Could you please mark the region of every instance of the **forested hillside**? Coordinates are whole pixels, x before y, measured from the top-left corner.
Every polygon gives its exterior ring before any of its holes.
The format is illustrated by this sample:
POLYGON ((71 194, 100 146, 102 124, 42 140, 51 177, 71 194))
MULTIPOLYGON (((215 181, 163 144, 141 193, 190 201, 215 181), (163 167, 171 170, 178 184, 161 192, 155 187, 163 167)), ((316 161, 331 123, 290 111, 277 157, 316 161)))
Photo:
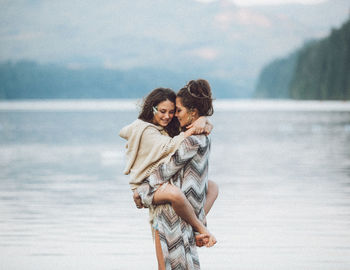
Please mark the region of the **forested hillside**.
MULTIPOLYGON (((70 98, 139 98, 145 95, 153 89, 157 87, 168 87, 177 91, 189 80, 198 78, 195 74, 183 73, 178 73, 157 69, 141 68, 123 71, 100 68, 92 68, 76 70, 57 65, 42 65, 34 62, 24 61, 14 63, 10 62, 0 63, 0 99, 44 99, 59 98, 63 99, 70 98)), ((234 85, 230 82, 206 77, 211 84, 215 97, 225 97, 229 98, 242 97, 246 94, 246 89, 234 85)))
POLYGON ((323 100, 327 99, 344 100, 350 99, 350 19, 340 29, 332 31, 329 37, 314 43, 313 45, 300 50, 298 60, 295 69, 294 75, 290 84, 289 91, 290 97, 296 99, 316 99, 323 100))
POLYGON ((287 98, 289 94, 289 85, 293 75, 296 61, 298 54, 294 53, 286 58, 276 60, 267 65, 261 72, 257 83, 256 90, 254 97, 259 98, 287 98))
POLYGON ((333 29, 329 36, 321 40, 309 42, 300 49, 286 58, 274 61, 263 68, 260 74, 255 93, 255 97, 264 98, 281 98, 304 99, 329 100, 350 100, 350 19, 339 29, 333 29))
MULTIPOLYGON (((40 65, 34 62, 22 61, 17 63, 4 63, 0 64, 0 98, 5 99, 48 98, 133 98, 142 96, 158 83, 157 82, 161 83, 159 78, 150 72, 136 71, 136 70, 131 73, 115 70, 111 70, 99 68, 93 68, 81 70, 73 70, 57 65, 40 65)), ((164 71, 163 73, 164 77, 168 77, 164 71)))

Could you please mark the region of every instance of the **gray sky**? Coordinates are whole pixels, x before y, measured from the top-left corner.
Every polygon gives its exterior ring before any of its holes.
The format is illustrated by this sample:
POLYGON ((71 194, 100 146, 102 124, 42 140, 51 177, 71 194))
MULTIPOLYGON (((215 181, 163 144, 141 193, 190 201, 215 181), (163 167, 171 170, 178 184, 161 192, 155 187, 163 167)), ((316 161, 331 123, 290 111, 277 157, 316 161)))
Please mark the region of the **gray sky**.
MULTIPOLYGON (((325 2, 325 0, 230 0, 238 5, 242 6, 261 5, 274 5, 291 3, 308 4, 313 4, 318 3, 325 2)), ((216 0, 197 0, 195 1, 204 2, 209 2, 218 1, 216 0)))
POLYGON ((311 5, 311 3, 319 0, 210 0, 215 2, 206 4, 199 2, 208 0, 152 0, 152 5, 143 0, 102 0, 98 2, 94 0, 64 0, 56 1, 34 0, 29 1, 17 0, 0 0, 0 61, 32 60, 41 63, 57 63, 76 69, 97 66, 109 69, 153 68, 164 69, 188 74, 192 72, 201 77, 208 76, 233 81, 240 86, 252 88, 262 66, 279 57, 285 57, 296 49, 303 45, 306 40, 322 38, 328 35, 331 28, 338 28, 349 16, 349 0, 333 0, 311 5), (252 3, 265 4, 274 2, 276 6, 257 6, 252 3), (277 5, 277 2, 284 3, 299 2, 299 5, 277 5))

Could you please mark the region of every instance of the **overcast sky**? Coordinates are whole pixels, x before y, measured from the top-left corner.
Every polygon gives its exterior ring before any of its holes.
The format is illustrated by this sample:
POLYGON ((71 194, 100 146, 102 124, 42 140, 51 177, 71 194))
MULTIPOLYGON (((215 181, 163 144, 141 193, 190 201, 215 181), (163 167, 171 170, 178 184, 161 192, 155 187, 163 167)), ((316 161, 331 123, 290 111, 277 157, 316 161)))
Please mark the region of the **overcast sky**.
MULTIPOLYGON (((231 1, 237 4, 238 5, 244 6, 257 5, 261 5, 280 4, 294 3, 309 4, 313 4, 318 3, 325 2, 325 0, 229 0, 227 1, 231 1)), ((209 2, 218 1, 216 0, 198 0, 196 1, 203 2, 209 2)))
POLYGON ((0 61, 11 61, 30 60, 42 63, 58 63, 74 69, 93 67, 103 67, 108 69, 157 68, 186 73, 194 73, 229 80, 234 80, 237 85, 249 85, 251 89, 262 67, 274 59, 284 57, 301 47, 307 40, 327 37, 331 28, 338 28, 349 16, 349 0, 331 0, 317 5, 314 0, 211 0, 219 3, 212 5, 196 2, 209 0, 161 0, 150 1, 155 5, 143 0, 126 1, 122 0, 62 0, 58 1, 36 0, 0 0, 0 61), (269 3, 285 3, 300 1, 298 6, 280 5, 273 8, 261 8, 257 6, 236 6, 236 4, 269 3), (314 5, 299 5, 300 4, 313 1, 314 5))

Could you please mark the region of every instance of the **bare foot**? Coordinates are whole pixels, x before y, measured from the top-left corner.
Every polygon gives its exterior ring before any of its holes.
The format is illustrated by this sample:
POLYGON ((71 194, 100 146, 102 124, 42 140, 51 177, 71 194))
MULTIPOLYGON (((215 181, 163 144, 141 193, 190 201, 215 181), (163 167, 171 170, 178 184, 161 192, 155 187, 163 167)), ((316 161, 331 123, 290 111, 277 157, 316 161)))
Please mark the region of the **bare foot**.
POLYGON ((214 246, 217 242, 217 241, 214 235, 210 234, 209 235, 208 244, 207 242, 206 247, 210 247, 214 246))
POLYGON ((210 235, 208 234, 196 234, 195 236, 196 246, 200 247, 204 247, 203 246, 208 244, 209 243, 210 235))

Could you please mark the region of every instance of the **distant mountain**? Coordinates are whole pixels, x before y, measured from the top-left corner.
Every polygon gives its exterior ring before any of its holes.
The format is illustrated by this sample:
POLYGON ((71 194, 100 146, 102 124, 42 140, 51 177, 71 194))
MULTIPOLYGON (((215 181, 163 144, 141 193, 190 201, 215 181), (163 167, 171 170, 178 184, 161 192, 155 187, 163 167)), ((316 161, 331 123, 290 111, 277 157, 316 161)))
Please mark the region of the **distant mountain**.
POLYGON ((304 48, 300 51, 294 74, 289 86, 289 96, 294 99, 313 99, 324 100, 328 99, 335 100, 350 100, 350 19, 339 29, 334 29, 328 38, 324 39, 304 48))
MULTIPOLYGON (((189 80, 199 78, 191 74, 177 73, 171 71, 155 69, 133 69, 126 71, 105 69, 101 68, 91 68, 75 70, 59 65, 44 65, 29 61, 22 61, 14 63, 10 62, 0 63, 0 99, 20 99, 83 98, 139 98, 144 96, 153 89, 157 87, 166 87, 171 88, 177 91, 189 80)), ((212 87, 214 96, 220 98, 237 98, 243 95, 246 90, 225 81, 207 77, 212 87)))
POLYGON ((254 94, 254 98, 260 98, 283 99, 289 97, 289 88, 292 77, 294 73, 296 61, 298 57, 298 52, 295 52, 286 58, 279 59, 275 60, 263 68, 258 79, 256 90, 254 94))
POLYGON ((290 4, 275 6, 261 6, 241 7, 228 0, 222 0, 206 3, 189 0, 153 0, 113 1, 109 0, 93 1, 72 1, 68 0, 54 1, 34 0, 36 1, 3 1, 0 6, 1 29, 0 34, 0 62, 16 62, 26 59, 46 65, 52 63, 75 71, 97 68, 101 70, 130 71, 137 69, 159 71, 161 77, 163 69, 174 74, 186 74, 179 78, 198 77, 210 78, 226 86, 230 85, 234 89, 222 91, 230 92, 245 91, 238 96, 250 97, 260 70, 269 61, 286 54, 301 46, 306 39, 323 37, 328 34, 331 27, 339 26, 348 15, 350 4, 348 0, 332 0, 312 5, 290 4))
POLYGON ((328 100, 326 99, 346 100, 350 100, 350 19, 339 29, 333 29, 330 35, 324 39, 307 42, 303 47, 296 51, 288 57, 276 60, 265 66, 262 70, 259 77, 254 96, 258 98, 282 98, 307 99, 328 100))

